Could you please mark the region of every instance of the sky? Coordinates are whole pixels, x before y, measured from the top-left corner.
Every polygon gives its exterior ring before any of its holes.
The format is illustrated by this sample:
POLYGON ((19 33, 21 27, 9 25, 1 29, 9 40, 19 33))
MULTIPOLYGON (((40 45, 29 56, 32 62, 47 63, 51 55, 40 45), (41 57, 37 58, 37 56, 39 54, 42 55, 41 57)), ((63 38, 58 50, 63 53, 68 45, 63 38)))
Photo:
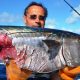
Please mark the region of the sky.
MULTIPOLYGON (((79 15, 74 11, 70 8, 71 7, 67 5, 64 0, 0 0, 0 25, 6 25, 19 26, 23 26, 25 25, 23 19, 23 15, 25 7, 31 2, 33 1, 42 3, 47 9, 48 11, 48 16, 46 20, 45 27, 48 28, 56 29, 65 30, 80 34, 80 15, 79 15)), ((78 12, 79 14, 80 12, 80 0, 66 0, 70 5, 74 7, 74 10, 75 8, 78 12)))

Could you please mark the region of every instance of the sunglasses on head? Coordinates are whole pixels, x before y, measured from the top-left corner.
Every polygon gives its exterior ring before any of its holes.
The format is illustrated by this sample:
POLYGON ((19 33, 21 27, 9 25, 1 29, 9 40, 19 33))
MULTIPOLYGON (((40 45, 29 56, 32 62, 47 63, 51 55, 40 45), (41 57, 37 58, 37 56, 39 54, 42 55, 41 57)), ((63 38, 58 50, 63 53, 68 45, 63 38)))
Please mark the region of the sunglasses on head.
POLYGON ((40 16, 34 15, 30 15, 30 19, 35 20, 38 16, 39 20, 45 20, 45 16, 39 15, 40 16))

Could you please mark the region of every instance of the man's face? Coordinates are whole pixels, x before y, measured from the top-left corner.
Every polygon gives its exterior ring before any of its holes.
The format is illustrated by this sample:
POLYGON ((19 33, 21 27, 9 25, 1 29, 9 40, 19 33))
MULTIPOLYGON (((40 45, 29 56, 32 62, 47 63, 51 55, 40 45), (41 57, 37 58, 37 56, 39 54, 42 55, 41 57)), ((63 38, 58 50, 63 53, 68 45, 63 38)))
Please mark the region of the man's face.
POLYGON ((45 24, 45 19, 44 15, 45 17, 44 13, 45 13, 43 8, 39 6, 34 5, 30 7, 29 7, 26 13, 26 16, 24 16, 24 21, 27 26, 34 27, 39 27, 43 28, 45 24))

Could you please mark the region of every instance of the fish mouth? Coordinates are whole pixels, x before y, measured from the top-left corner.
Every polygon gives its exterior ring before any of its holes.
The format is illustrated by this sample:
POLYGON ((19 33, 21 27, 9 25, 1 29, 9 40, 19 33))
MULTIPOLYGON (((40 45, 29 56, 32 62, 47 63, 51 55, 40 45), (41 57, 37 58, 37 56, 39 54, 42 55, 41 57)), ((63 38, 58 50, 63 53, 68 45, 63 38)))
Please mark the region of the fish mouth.
POLYGON ((0 46, 0 53, 2 51, 3 47, 4 46, 0 46))

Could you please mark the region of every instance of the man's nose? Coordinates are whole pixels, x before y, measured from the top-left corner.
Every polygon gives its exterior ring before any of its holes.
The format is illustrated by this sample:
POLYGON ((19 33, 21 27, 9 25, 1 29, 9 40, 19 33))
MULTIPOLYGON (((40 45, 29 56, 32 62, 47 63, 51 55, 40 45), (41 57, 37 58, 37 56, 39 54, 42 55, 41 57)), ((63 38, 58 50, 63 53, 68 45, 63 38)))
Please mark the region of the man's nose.
POLYGON ((36 22, 40 22, 40 18, 39 20, 38 16, 35 20, 36 22))

